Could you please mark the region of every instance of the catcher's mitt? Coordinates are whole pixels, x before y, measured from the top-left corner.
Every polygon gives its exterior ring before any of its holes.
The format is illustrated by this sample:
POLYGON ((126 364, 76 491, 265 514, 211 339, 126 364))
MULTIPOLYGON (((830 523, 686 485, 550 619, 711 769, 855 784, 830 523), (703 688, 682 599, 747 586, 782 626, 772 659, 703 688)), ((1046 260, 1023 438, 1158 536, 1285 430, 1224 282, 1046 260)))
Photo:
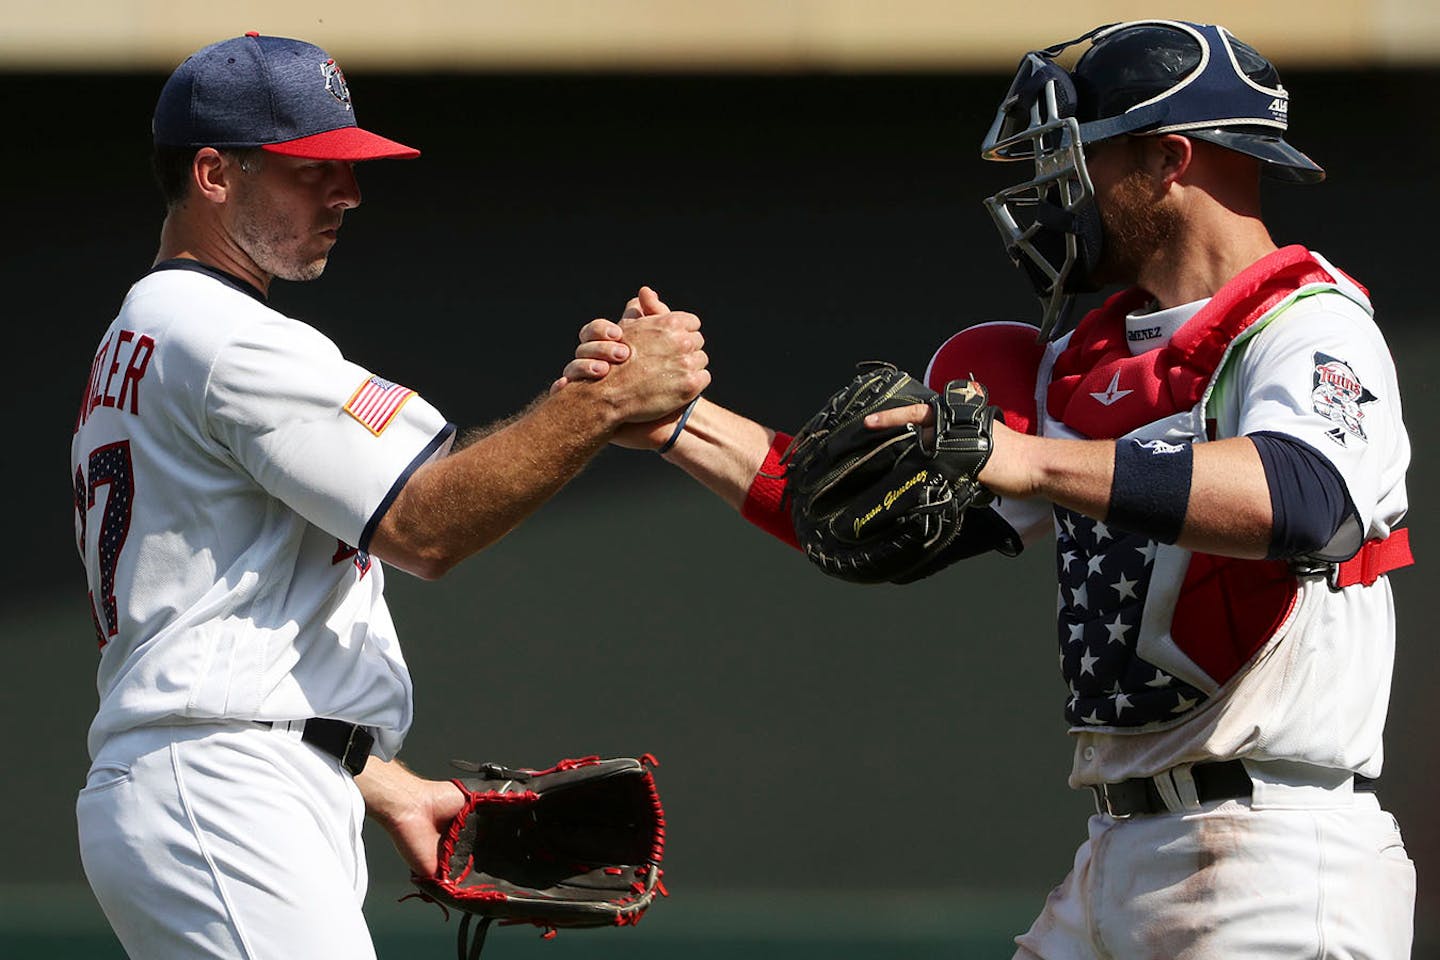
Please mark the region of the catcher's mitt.
POLYGON ((458 950, 461 960, 478 957, 490 922, 529 923, 546 929, 547 938, 559 927, 620 926, 636 924, 657 894, 666 894, 660 878, 665 834, 664 814, 649 767, 656 761, 647 754, 640 759, 567 759, 546 770, 514 769, 494 764, 455 763, 476 776, 453 780, 466 796, 466 803, 441 840, 437 875, 411 878, 425 897, 462 911, 458 950), (471 915, 481 918, 475 940, 467 946, 471 915))
POLYGON ((991 452, 991 424, 1000 411, 989 404, 986 389, 973 379, 951 381, 940 395, 891 364, 872 361, 859 365, 859 374, 841 390, 797 433, 782 459, 795 534, 806 555, 826 573, 848 581, 906 583, 926 577, 959 557, 950 549, 960 531, 968 507, 987 505, 994 499, 976 478, 991 452), (914 424, 879 431, 865 426, 864 418, 873 412, 916 404, 929 404, 936 412, 933 438, 914 424))

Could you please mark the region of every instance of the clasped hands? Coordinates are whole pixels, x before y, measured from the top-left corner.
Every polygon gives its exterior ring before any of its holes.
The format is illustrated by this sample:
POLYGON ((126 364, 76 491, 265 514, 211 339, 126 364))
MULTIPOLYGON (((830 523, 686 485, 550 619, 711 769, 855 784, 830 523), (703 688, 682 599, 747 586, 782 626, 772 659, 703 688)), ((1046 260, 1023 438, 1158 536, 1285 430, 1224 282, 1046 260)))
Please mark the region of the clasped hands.
MULTIPOLYGON (((664 346, 677 351, 665 369, 680 369, 687 375, 669 384, 670 390, 655 389, 650 403, 637 409, 612 437, 612 443, 636 449, 658 450, 670 439, 684 410, 711 382, 697 315, 671 310, 648 285, 627 303, 619 323, 599 317, 581 327, 576 353, 550 388, 553 394, 573 384, 614 380, 664 346)), ((979 478, 995 493, 1023 497, 1035 494, 1035 468, 1023 454, 1022 437, 997 420, 991 431, 996 449, 979 478)), ((868 416, 865 424, 872 429, 888 429, 908 423, 932 429, 935 411, 927 404, 888 409, 868 416)))
POLYGON ((683 411, 711 382, 699 318, 691 313, 671 311, 650 287, 642 287, 636 297, 629 300, 618 323, 601 317, 584 325, 579 332, 579 343, 574 357, 550 388, 551 395, 583 382, 614 384, 623 404, 622 425, 611 440, 618 445, 638 449, 659 449, 672 434, 683 411))

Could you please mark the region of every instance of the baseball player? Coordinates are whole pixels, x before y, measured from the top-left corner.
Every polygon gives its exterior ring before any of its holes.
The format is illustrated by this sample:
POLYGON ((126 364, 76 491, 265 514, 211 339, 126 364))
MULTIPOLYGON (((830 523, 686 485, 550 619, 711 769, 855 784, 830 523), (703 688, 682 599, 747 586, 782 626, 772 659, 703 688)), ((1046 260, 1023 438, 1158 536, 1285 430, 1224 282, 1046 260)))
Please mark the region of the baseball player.
POLYGON ((433 875, 439 832, 465 801, 452 783, 418 778, 395 760, 413 716, 411 681, 384 598, 384 562, 429 579, 504 535, 566 482, 628 420, 652 420, 689 402, 708 382, 698 318, 675 313, 626 323, 640 357, 632 376, 575 386, 538 401, 498 429, 464 436, 415 391, 345 359, 331 339, 266 304, 272 279, 309 280, 321 275, 346 213, 360 203, 356 161, 418 156, 418 151, 357 127, 345 78, 332 57, 306 42, 251 34, 204 47, 178 67, 161 91, 154 116, 155 166, 168 208, 154 267, 131 288, 94 354, 75 427, 71 459, 77 535, 99 647, 99 708, 88 738, 93 765, 76 804, 83 868, 105 913, 130 957, 374 957, 361 906, 367 883, 360 822, 367 811, 384 825, 417 875, 433 875))
MULTIPOLYGON (((1314 184, 1324 171, 1285 140, 1289 98, 1268 60, 1218 26, 1158 20, 1112 24, 1025 56, 983 145, 986 159, 1031 162, 1035 176, 986 200, 1011 256, 1033 282, 1042 304, 1042 324, 988 323, 961 331, 940 347, 926 371, 931 388, 974 374, 1005 414, 979 478, 998 501, 965 522, 959 553, 1013 552, 1053 533, 1059 584, 1057 636, 1067 722, 1076 744, 1070 786, 1094 792, 1097 809, 1071 871, 1018 944, 1017 959, 1409 957, 1416 876, 1395 822, 1376 799, 1394 644, 1394 606, 1386 572, 1409 563, 1404 476, 1410 455, 1393 365, 1365 289, 1316 252, 1275 244, 1260 217, 1261 178, 1314 184), (1111 284, 1124 288, 1064 333, 1073 294, 1111 284)), ((657 449, 771 534, 795 542, 779 460, 790 438, 702 399, 689 419, 626 427, 616 442, 657 449)), ((629 361, 622 329, 596 320, 560 382, 611 375, 629 361)), ((933 423, 928 405, 872 413, 871 427, 933 423)), ((666 308, 645 290, 632 306, 647 312, 666 308)))

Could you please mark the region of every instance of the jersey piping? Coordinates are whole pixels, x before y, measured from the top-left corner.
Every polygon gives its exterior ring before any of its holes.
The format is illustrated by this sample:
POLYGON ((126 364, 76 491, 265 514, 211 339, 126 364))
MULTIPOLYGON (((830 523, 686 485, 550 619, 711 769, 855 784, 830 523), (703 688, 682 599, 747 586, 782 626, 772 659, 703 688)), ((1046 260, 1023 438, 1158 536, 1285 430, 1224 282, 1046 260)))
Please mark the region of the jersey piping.
POLYGON ((431 459, 442 446, 452 437, 456 430, 456 425, 448 422, 420 452, 396 479, 393 485, 381 501, 367 523, 362 533, 357 549, 368 553, 369 544, 379 524, 414 472, 431 459))

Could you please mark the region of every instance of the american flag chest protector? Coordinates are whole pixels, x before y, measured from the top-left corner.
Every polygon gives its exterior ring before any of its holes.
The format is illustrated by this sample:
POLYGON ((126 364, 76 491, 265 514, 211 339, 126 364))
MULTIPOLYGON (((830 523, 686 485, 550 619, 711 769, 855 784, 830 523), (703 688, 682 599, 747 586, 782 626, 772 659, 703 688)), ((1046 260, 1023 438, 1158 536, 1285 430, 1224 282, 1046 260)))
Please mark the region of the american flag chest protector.
MULTIPOLYGON (((1242 560, 1207 555, 1156 542, 1056 506, 1059 662, 1069 693, 1064 712, 1073 729, 1138 733, 1179 723, 1204 706, 1282 632, 1294 611, 1299 583, 1286 562, 1242 560)), ((1087 439, 1134 438, 1196 443, 1215 438, 1215 422, 1206 417, 1207 400, 1232 351, 1301 297, 1320 292, 1337 292, 1363 303, 1361 290, 1301 247, 1287 247, 1258 262, 1221 290, 1162 347, 1132 356, 1125 337, 1125 317, 1149 301, 1144 291, 1123 291, 1092 312, 1041 366, 1039 392, 1043 435, 1087 439), (1121 390, 1130 402, 1113 402, 1121 390)))

